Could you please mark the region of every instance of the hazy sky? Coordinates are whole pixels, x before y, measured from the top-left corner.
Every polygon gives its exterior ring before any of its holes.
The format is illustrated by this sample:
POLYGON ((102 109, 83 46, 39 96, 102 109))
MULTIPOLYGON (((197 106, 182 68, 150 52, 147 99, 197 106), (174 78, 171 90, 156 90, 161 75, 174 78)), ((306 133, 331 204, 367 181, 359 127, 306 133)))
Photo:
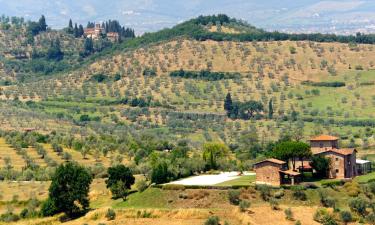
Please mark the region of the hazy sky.
POLYGON ((165 27, 169 27, 184 20, 203 14, 225 13, 233 17, 243 19, 257 26, 273 29, 278 29, 292 26, 320 26, 334 24, 366 23, 370 21, 375 21, 375 1, 367 0, 328 0, 324 1, 310 0, 103 0, 0 0, 0 14, 23 16, 27 19, 37 19, 42 13, 46 16, 48 24, 55 28, 59 28, 65 26, 70 18, 79 23, 85 24, 89 21, 100 21, 110 19, 116 19, 125 24, 132 27, 141 32, 146 31, 152 31, 165 27))

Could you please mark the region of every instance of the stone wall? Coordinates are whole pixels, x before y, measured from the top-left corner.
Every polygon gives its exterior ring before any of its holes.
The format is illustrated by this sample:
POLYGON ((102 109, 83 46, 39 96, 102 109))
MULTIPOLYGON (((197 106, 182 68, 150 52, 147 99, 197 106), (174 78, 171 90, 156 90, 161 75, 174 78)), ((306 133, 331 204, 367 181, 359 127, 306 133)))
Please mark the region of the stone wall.
POLYGON ((281 165, 270 162, 265 161, 256 165, 255 171, 256 173, 256 183, 259 184, 265 184, 275 186, 280 186, 280 181, 281 179, 279 170, 283 167, 281 165))

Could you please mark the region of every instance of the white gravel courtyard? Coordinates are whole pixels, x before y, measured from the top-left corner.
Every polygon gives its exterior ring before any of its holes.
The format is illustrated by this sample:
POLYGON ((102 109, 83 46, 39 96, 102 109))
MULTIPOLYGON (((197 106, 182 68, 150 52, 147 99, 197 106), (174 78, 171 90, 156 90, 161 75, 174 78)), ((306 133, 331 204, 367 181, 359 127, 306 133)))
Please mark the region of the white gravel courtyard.
MULTIPOLYGON (((223 173, 215 175, 203 175, 191 177, 176 181, 175 181, 168 184, 188 185, 198 186, 213 185, 219 184, 228 181, 235 179, 240 178, 239 172, 223 172, 223 173)), ((244 172, 243 176, 244 175, 255 175, 255 173, 249 172, 244 172)))

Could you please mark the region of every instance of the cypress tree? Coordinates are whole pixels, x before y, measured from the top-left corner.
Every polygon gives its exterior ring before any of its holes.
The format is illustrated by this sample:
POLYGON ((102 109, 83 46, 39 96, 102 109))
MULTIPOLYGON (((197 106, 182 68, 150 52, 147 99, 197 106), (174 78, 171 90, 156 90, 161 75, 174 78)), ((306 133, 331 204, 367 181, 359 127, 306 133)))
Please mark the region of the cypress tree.
POLYGON ((43 14, 39 20, 39 23, 40 31, 45 31, 47 30, 47 26, 46 22, 45 17, 43 14))
POLYGON ((224 105, 224 109, 229 112, 231 111, 233 107, 233 103, 231 98, 231 94, 229 93, 228 93, 225 100, 224 105))
POLYGON ((73 28, 72 20, 70 18, 68 28, 70 29, 74 29, 73 28))
POLYGON ((74 28, 74 32, 73 32, 75 37, 77 37, 75 38, 79 37, 79 32, 78 27, 76 22, 74 28))
POLYGON ((79 37, 82 37, 84 34, 84 29, 82 25, 80 24, 78 29, 79 37))
POLYGON ((272 97, 269 102, 269 106, 268 115, 269 119, 272 119, 273 117, 273 112, 274 114, 273 110, 273 106, 272 97))

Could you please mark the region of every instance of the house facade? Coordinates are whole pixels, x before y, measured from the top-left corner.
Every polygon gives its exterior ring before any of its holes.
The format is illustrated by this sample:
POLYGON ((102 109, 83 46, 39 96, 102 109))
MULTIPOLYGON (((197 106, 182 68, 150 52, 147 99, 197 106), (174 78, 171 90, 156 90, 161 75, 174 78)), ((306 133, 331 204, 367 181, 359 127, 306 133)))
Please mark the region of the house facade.
POLYGON ((339 138, 337 137, 326 135, 319 135, 321 136, 314 137, 310 139, 310 145, 311 149, 317 149, 328 148, 332 148, 337 149, 338 147, 338 142, 339 138))
POLYGON ((106 32, 104 28, 100 25, 102 24, 95 24, 95 27, 93 28, 88 28, 84 29, 84 36, 95 40, 99 39, 100 37, 104 35, 105 36, 110 40, 113 42, 114 42, 118 41, 120 37, 118 32, 106 32))
POLYGON ((332 149, 327 151, 323 151, 319 153, 315 153, 314 155, 321 155, 327 158, 329 158, 331 163, 330 168, 328 174, 328 178, 333 179, 343 179, 352 178, 356 176, 357 176, 356 161, 356 150, 354 149, 332 149))
POLYGON ((287 170, 288 168, 287 163, 283 161, 276 159, 270 158, 255 164, 254 167, 256 174, 256 184, 262 184, 274 186, 279 186, 283 184, 289 184, 293 185, 299 181, 299 179, 300 173, 293 171, 287 170))
POLYGON ((84 31, 84 36, 88 38, 97 39, 104 33, 104 28, 102 28, 100 24, 95 24, 95 27, 93 28, 86 28, 84 31))
POLYGON ((330 159, 331 164, 328 173, 328 178, 335 179, 343 179, 352 178, 357 176, 356 159, 356 149, 343 149, 339 148, 338 142, 339 138, 337 137, 326 135, 319 135, 321 136, 314 137, 310 139, 310 144, 313 155, 321 155, 325 157, 330 159))

